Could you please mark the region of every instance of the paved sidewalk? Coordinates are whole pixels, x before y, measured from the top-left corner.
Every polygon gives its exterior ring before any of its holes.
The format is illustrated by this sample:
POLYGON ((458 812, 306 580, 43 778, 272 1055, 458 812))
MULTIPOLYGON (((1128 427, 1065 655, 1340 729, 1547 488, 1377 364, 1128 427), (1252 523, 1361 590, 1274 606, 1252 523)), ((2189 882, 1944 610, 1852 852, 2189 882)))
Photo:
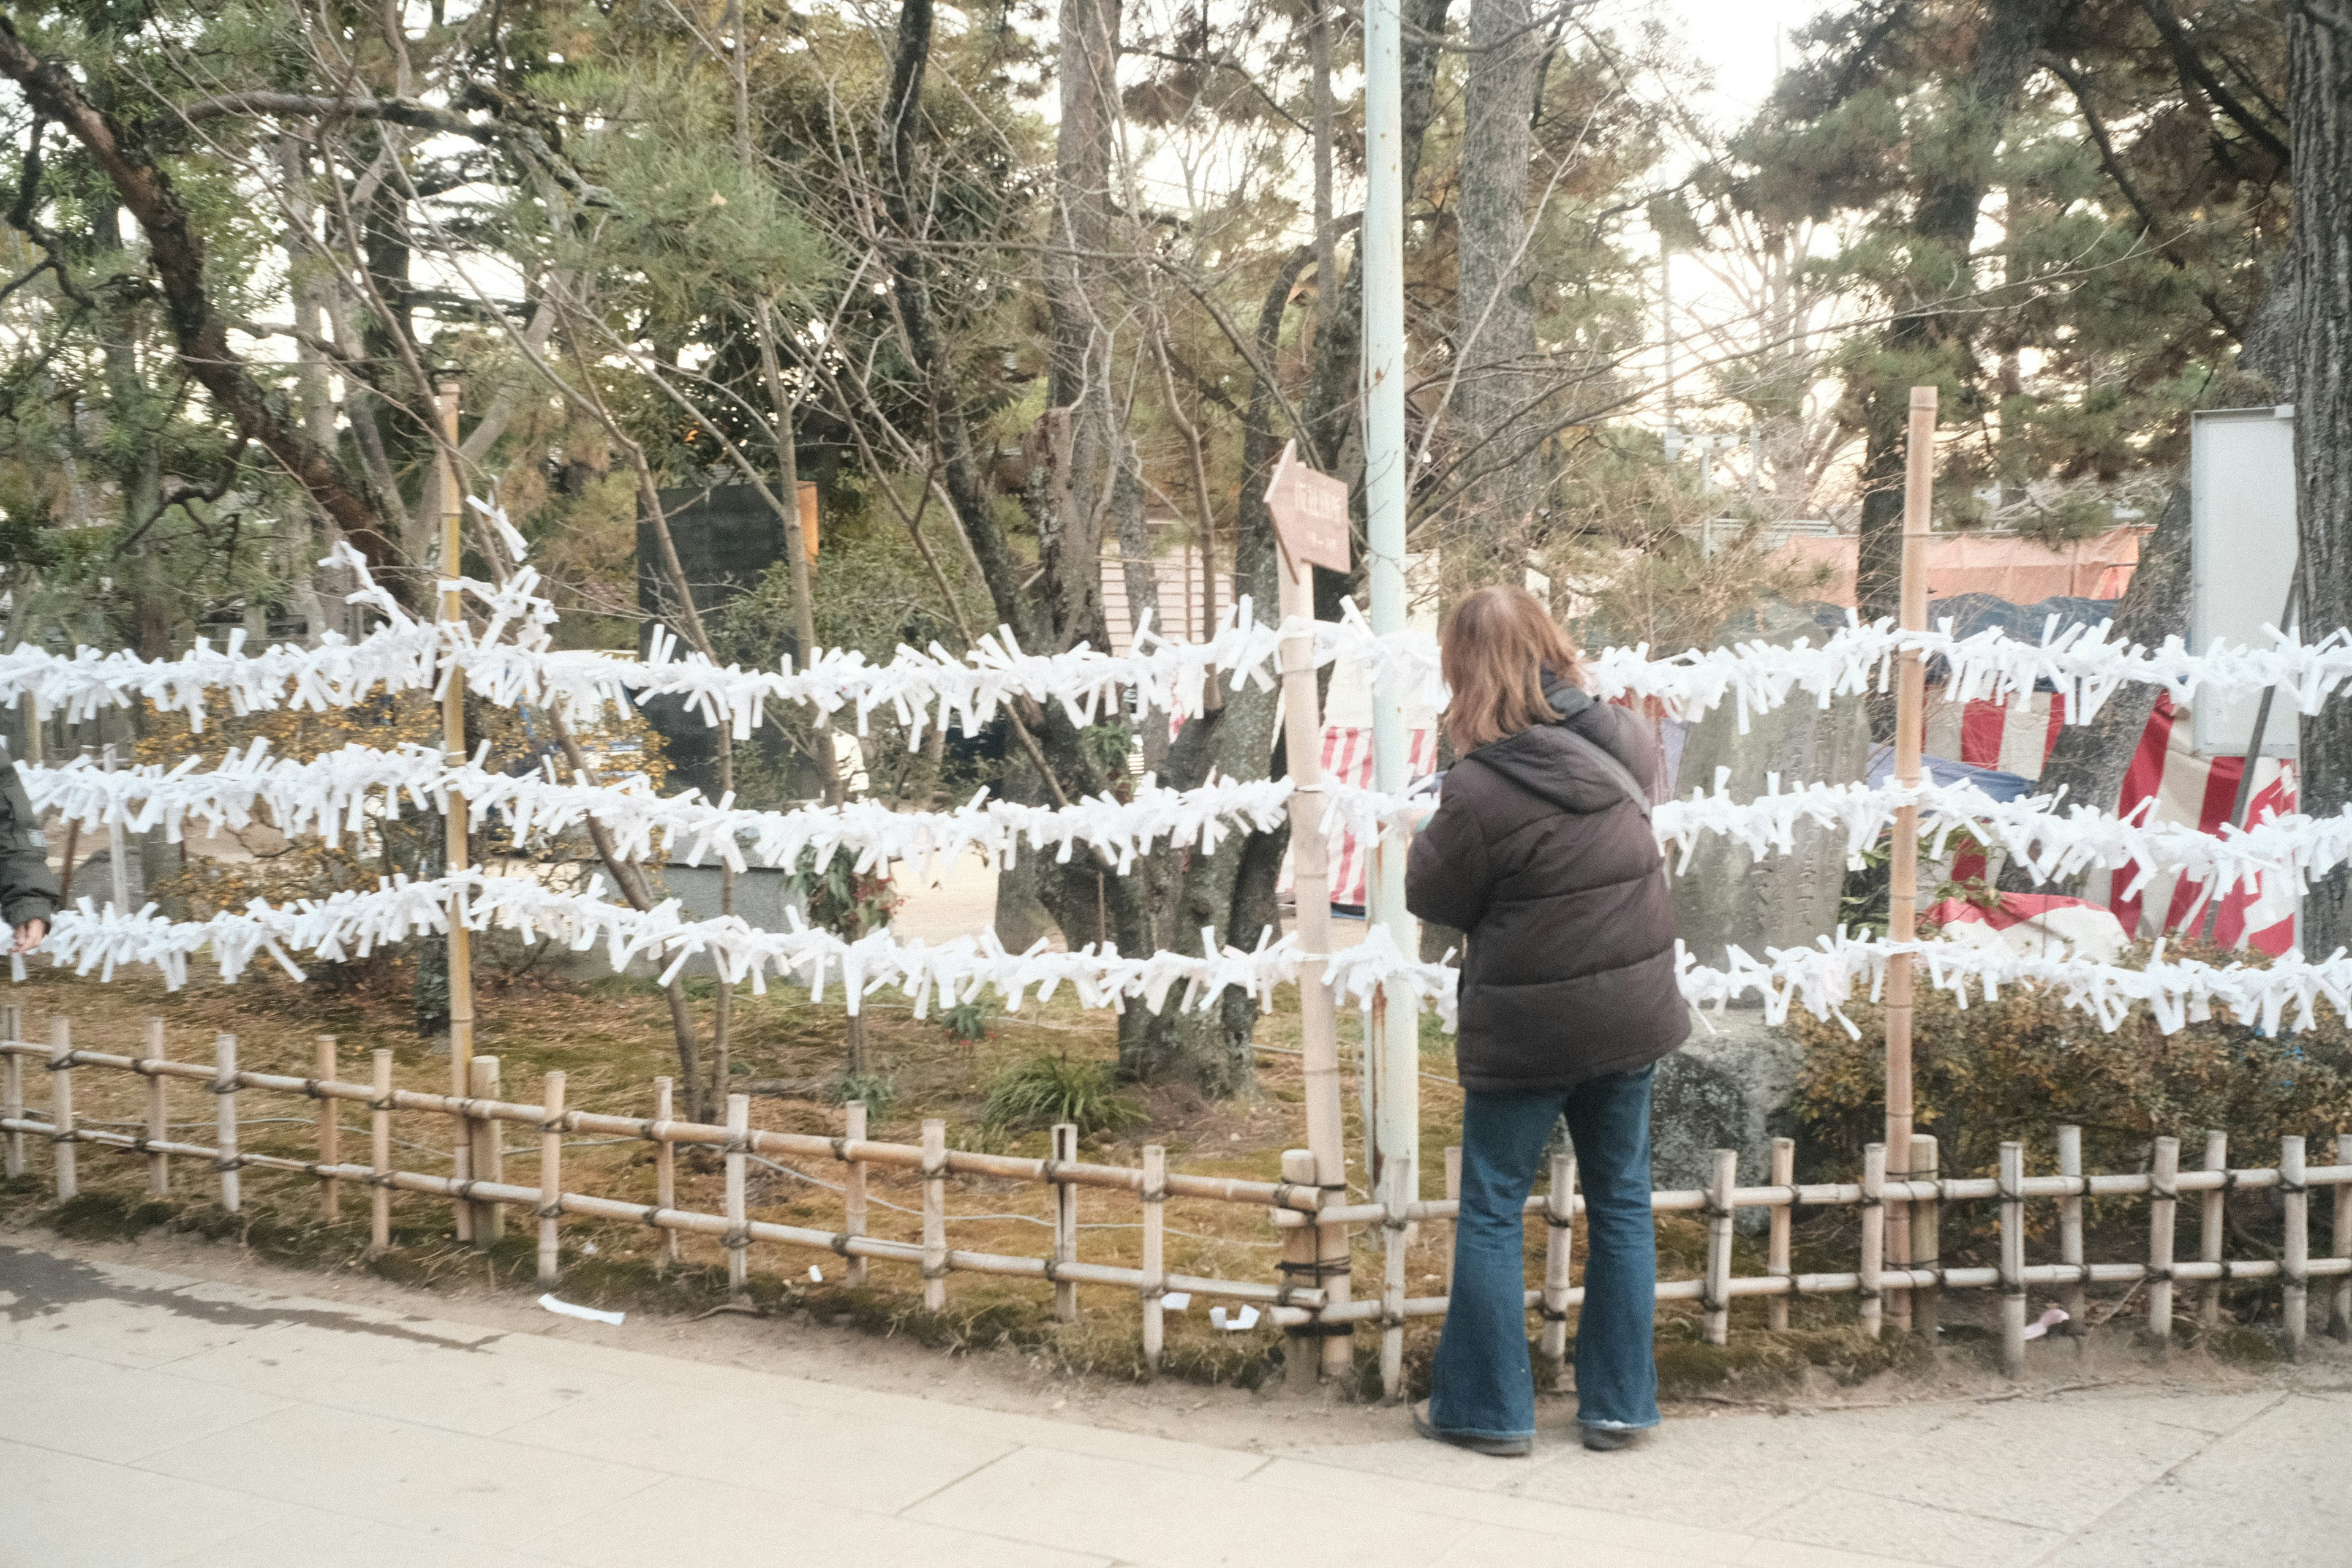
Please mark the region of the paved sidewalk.
POLYGON ((751 1561, 954 1564, 953 1568, 1344 1564, 1349 1568, 1649 1568, 2206 1564, 2352 1562, 2352 1379, 2340 1374, 2226 1394, 2106 1391, 2010 1403, 1920 1405, 1801 1417, 1748 1414, 1675 1422, 1643 1451, 1600 1457, 1556 1441, 1528 1463, 1486 1460, 1416 1441, 1286 1444, 1272 1453, 1186 1442, 586 1343, 551 1317, 548 1333, 503 1331, 0 1245, 0 1565, 50 1568, 69 1564, 480 1568, 751 1561))

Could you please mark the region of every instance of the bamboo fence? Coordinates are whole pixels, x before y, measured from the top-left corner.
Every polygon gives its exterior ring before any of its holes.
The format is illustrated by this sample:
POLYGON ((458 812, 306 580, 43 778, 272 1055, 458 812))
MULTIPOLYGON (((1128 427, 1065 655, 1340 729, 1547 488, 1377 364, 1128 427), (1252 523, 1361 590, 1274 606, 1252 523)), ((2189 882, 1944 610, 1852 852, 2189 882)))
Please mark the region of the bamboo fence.
MULTIPOLYGON (((1288 1151, 1280 1182, 1170 1172, 1163 1147, 1145 1147, 1139 1167, 1078 1161, 1075 1128, 1055 1128, 1052 1156, 1041 1159, 948 1148, 943 1121, 924 1121, 919 1145, 865 1138, 866 1107, 846 1106, 841 1137, 751 1129, 747 1097, 730 1096, 724 1126, 672 1119, 670 1081, 656 1080, 648 1118, 586 1111, 567 1103, 563 1073, 546 1073, 537 1103, 500 1100, 497 1058, 474 1058, 467 1097, 394 1089, 391 1051, 374 1051, 369 1082, 340 1079, 333 1037, 319 1037, 313 1077, 242 1069, 234 1036, 218 1036, 212 1065, 170 1060, 152 1022, 139 1057, 74 1048, 67 1019, 52 1018, 47 1045, 23 1040, 20 1008, 0 1005, 0 1152, 11 1178, 26 1174, 28 1143, 47 1143, 58 1201, 79 1192, 79 1148, 117 1149, 143 1158, 151 1192, 169 1192, 173 1159, 212 1173, 223 1208, 236 1212, 246 1169, 314 1178, 330 1217, 346 1182, 370 1190, 371 1250, 390 1247, 390 1195, 400 1191, 446 1199, 478 1241, 494 1238, 508 1206, 535 1216, 539 1279, 551 1287, 562 1279, 562 1223, 569 1217, 648 1225, 671 1259, 681 1234, 717 1237, 727 1253, 730 1291, 745 1291, 754 1245, 839 1255, 857 1283, 872 1260, 918 1268, 927 1307, 943 1308, 949 1277, 962 1272, 1049 1281, 1057 1318, 1075 1319, 1081 1285, 1136 1294, 1147 1363, 1157 1366, 1164 1342, 1164 1297, 1178 1292, 1259 1306, 1293 1338, 1294 1369, 1312 1371, 1322 1342, 1378 1324, 1383 1389, 1400 1395, 1405 1322, 1445 1314, 1449 1298, 1407 1296, 1405 1256, 1413 1226, 1458 1219, 1459 1197, 1423 1201, 1409 1163, 1392 1163, 1378 1203, 1330 1202, 1308 1151, 1288 1151), (1165 1269, 1165 1206, 1173 1198, 1263 1208, 1285 1252, 1275 1280, 1218 1279, 1165 1269), (1053 1188, 1050 1254, 1033 1258, 950 1247, 950 1178, 1044 1184, 1053 1188), (838 1230, 751 1219, 746 1162, 783 1157, 835 1161, 842 1169, 838 1230), (645 1140, 656 1149, 656 1202, 645 1205, 563 1189, 564 1134, 645 1140), (1140 1268, 1080 1260, 1076 1191, 1082 1187, 1134 1194, 1139 1206, 1140 1268), (239 1146, 240 1100, 247 1092, 316 1100, 317 1159, 263 1154, 239 1146), (475 1174, 446 1177, 395 1168, 391 1125, 398 1112, 453 1119, 475 1174), (75 1075, 85 1070, 133 1074, 147 1080, 146 1124, 137 1132, 92 1124, 75 1111, 75 1075), (868 1173, 881 1167, 920 1174, 920 1242, 867 1235, 868 1173), (1378 1293, 1351 1300, 1321 1286, 1331 1271, 1328 1237, 1375 1227, 1382 1260, 1378 1293), (716 1149, 725 1158, 724 1214, 677 1208, 674 1158, 679 1146, 716 1149), (164 1088, 178 1079, 214 1095, 215 1136, 210 1144, 170 1139, 164 1088), (535 1184, 503 1180, 501 1124, 524 1125, 541 1135, 535 1184), (369 1111, 369 1162, 341 1162, 338 1107, 348 1100, 369 1111), (27 1106, 26 1063, 48 1072, 47 1115, 27 1106)), ((2159 1345, 2173 1334, 2177 1284, 2197 1288, 2197 1316, 2213 1323, 2223 1282, 2277 1279, 2289 1352, 2306 1340, 2312 1281, 2327 1285, 2328 1331, 2352 1336, 2352 1132, 2336 1135, 2333 1163, 2309 1164, 2303 1137, 2283 1137, 2276 1166, 2229 1167, 2222 1135, 2208 1137, 2201 1169, 2181 1170, 2178 1139, 2157 1138, 2146 1172, 2084 1173, 2079 1128, 2057 1129, 2054 1175, 2026 1176, 2024 1144, 2006 1142, 1992 1177, 1941 1176, 1934 1138, 1913 1136, 1908 1179, 1890 1179, 1885 1146, 1870 1144, 1859 1183, 1796 1184, 1791 1141, 1774 1141, 1769 1185, 1738 1186, 1736 1152, 1717 1150, 1706 1187, 1653 1192, 1653 1213, 1703 1215, 1707 1241, 1702 1277, 1658 1281, 1656 1300, 1698 1301, 1708 1342, 1727 1343, 1734 1300, 1763 1297, 1770 1327, 1784 1328, 1793 1298, 1854 1296, 1864 1329, 1878 1334, 1888 1292, 1908 1294, 1916 1328, 1933 1333, 1946 1291, 1998 1290, 2004 1365, 2023 1368, 2029 1291, 2053 1293, 2080 1326, 2090 1286, 2145 1288, 2148 1331, 2159 1345), (1791 1228, 1797 1209, 1856 1209, 1860 1245, 1853 1270, 1799 1274, 1791 1269, 1791 1228), (2084 1259, 2084 1199, 2147 1199, 2146 1257, 2112 1262, 2084 1259), (2233 1260, 2223 1257, 2229 1198, 2235 1193, 2277 1193, 2284 1224, 2280 1257, 2233 1260), (1947 1267, 1938 1247, 1948 1205, 1998 1205, 1998 1263, 1947 1267), (1735 1274, 1735 1222, 1743 1208, 1767 1211, 1767 1272, 1735 1274), (2055 1204, 2059 1259, 2028 1263, 2026 1205, 2055 1204), (2311 1252, 2312 1193, 2333 1189, 2328 1253, 2311 1252), (2178 1261, 2174 1240, 2182 1197, 2195 1198, 2198 1257, 2178 1261), (1888 1205, 1910 1208, 1909 1258, 1888 1258, 1888 1205)), ((1572 1283, 1574 1219, 1587 1208, 1564 1152, 1525 1212, 1545 1222, 1541 1286, 1525 1292, 1545 1352, 1559 1358, 1584 1288, 1572 1283)), ((1447 1151, 1446 1188, 1458 1194, 1458 1152, 1447 1151)))

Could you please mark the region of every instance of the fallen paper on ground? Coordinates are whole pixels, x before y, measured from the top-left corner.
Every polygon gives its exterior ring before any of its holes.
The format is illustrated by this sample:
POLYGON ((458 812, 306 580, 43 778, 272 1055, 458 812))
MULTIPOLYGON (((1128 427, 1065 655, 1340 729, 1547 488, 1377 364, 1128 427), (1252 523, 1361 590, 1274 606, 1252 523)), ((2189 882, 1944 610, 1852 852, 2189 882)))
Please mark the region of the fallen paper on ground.
POLYGON ((556 1314, 617 1326, 625 1323, 625 1312, 605 1310, 582 1306, 562 1300, 551 1294, 541 1294, 537 1303, 544 1309, 556 1314))
POLYGON ((1213 1327, 1232 1331, 1242 1331, 1255 1327, 1261 1315, 1254 1306, 1244 1305, 1236 1314, 1229 1314, 1228 1310, 1223 1306, 1211 1309, 1210 1317, 1213 1327))
POLYGON ((1161 1300, 1162 1307, 1169 1310, 1182 1311, 1189 1308, 1191 1297, 1189 1292, 1166 1293, 1161 1300))
POLYGON ((2021 1338, 2032 1340, 2045 1336, 2050 1331, 2069 1319, 2069 1313, 2062 1308, 2053 1306, 2046 1310, 2038 1321, 2026 1326, 2021 1338))

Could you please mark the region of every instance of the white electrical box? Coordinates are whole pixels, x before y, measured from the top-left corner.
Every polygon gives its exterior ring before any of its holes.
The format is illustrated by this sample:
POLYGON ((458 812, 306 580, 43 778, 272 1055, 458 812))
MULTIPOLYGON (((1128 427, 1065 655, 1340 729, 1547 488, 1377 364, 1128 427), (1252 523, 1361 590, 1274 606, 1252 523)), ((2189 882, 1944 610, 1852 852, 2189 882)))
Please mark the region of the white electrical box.
MULTIPOLYGON (((2268 647, 2264 626, 2281 626, 2297 552, 2293 405, 2192 413, 2190 458, 2192 597, 2189 639, 2192 651, 2201 652, 2220 642, 2268 647)), ((2209 757, 2246 755, 2262 692, 2247 689, 2225 695, 2210 689, 2199 694, 2193 711, 2193 742, 2199 754, 2209 757)), ((2292 758, 2295 753, 2298 719, 2291 703, 2273 702, 2260 750, 2267 757, 2292 758)))

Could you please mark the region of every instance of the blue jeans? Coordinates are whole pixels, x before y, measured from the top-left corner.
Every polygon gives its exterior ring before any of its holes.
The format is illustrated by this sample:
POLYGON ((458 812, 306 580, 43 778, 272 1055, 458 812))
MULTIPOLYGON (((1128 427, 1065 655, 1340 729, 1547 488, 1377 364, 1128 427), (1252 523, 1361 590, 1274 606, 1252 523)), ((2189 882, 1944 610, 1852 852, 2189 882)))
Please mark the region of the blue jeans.
POLYGON ((1500 1438, 1529 1437, 1534 1432, 1534 1390, 1528 1350, 1523 1212, 1553 1126, 1565 1115, 1577 1158, 1579 1187, 1586 1202, 1589 1247, 1574 1357, 1580 1425, 1621 1429, 1643 1429, 1659 1424, 1654 1346, 1655 1238, 1651 1203, 1650 1100, 1654 1066, 1556 1090, 1465 1095, 1461 1205, 1455 1236, 1453 1292, 1436 1357, 1429 1420, 1439 1431, 1500 1438))

